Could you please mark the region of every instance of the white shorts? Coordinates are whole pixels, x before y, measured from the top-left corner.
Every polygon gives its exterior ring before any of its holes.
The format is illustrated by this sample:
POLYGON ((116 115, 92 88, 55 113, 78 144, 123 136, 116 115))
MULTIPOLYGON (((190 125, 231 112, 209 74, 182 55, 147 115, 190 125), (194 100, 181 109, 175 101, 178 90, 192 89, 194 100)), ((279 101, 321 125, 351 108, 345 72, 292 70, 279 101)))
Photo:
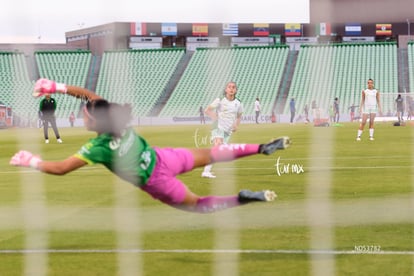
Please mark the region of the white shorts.
POLYGON ((225 132, 225 131, 221 129, 216 128, 212 130, 211 135, 211 141, 214 141, 215 138, 219 138, 223 139, 223 143, 226 144, 228 144, 229 141, 231 136, 231 132, 225 132))
POLYGON ((372 113, 376 114, 378 110, 379 109, 375 106, 367 106, 366 108, 365 106, 362 113, 365 114, 372 114, 372 113))

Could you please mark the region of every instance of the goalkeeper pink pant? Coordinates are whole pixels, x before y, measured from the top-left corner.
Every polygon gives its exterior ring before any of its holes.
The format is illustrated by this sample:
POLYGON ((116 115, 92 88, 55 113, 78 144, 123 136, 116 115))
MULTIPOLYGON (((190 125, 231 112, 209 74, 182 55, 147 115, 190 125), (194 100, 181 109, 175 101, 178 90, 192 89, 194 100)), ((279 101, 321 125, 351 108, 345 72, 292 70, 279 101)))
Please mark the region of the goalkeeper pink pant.
POLYGON ((187 188, 180 180, 176 178, 177 175, 192 170, 194 163, 194 159, 192 154, 188 149, 182 148, 154 148, 156 153, 156 165, 146 185, 142 186, 142 189, 151 195, 152 197, 170 205, 181 204, 184 200, 187 188))
MULTIPOLYGON (((182 148, 154 148, 156 153, 156 164, 152 174, 146 184, 141 188, 153 197, 167 204, 183 209, 183 206, 179 206, 185 199, 187 188, 180 180, 176 178, 177 175, 192 170, 194 163, 194 158, 190 150, 182 148)), ((255 144, 232 144, 228 145, 221 145, 211 148, 210 154, 213 162, 228 161, 241 157, 258 153, 259 145, 255 144)), ((222 197, 216 196, 201 197, 198 201, 197 205, 192 211, 204 213, 212 212, 237 206, 241 204, 238 200, 238 196, 226 196, 222 197)))

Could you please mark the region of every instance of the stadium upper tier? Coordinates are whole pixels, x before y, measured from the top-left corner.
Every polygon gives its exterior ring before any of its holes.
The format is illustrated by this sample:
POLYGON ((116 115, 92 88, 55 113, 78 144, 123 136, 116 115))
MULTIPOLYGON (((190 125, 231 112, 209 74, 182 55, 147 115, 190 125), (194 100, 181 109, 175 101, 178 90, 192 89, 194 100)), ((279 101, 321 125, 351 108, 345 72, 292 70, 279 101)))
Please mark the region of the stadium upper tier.
POLYGON ((262 104, 262 113, 270 115, 274 103, 276 98, 289 50, 288 46, 279 46, 277 47, 251 47, 219 48, 199 49, 195 52, 181 78, 171 96, 159 116, 198 116, 200 105, 204 108, 217 97, 222 97, 226 83, 230 81, 235 81, 238 86, 238 92, 237 96, 245 106, 245 114, 254 114, 254 101, 258 96, 262 104))
POLYGON ((96 90, 97 93, 110 101, 121 103, 128 103, 132 104, 134 116, 147 116, 165 90, 178 65, 185 53, 185 49, 163 49, 161 50, 141 50, 119 51, 105 52, 102 62, 96 90))
MULTIPOLYGON (((327 113, 335 98, 338 97, 340 102, 340 112, 347 113, 348 107, 355 104, 359 105, 361 97, 361 92, 366 86, 367 80, 370 78, 374 80, 376 88, 382 93, 394 93, 398 92, 398 70, 397 47, 396 43, 376 43, 374 44, 342 44, 326 46, 325 45, 313 46, 307 45, 301 47, 297 61, 289 92, 288 99, 295 98, 297 112, 301 114, 306 102, 311 109, 311 103, 314 99, 319 107, 327 113)), ((382 105, 384 111, 393 109, 394 103, 392 98, 385 96, 382 105)), ((289 113, 289 101, 286 101, 284 113, 289 113)))
MULTIPOLYGON (((82 87, 86 87, 87 79, 92 59, 92 55, 90 51, 39 51, 35 53, 35 58, 40 78, 46 78, 54 80, 60 83, 65 83, 82 87)), ((78 112, 80 104, 80 100, 62 95, 58 94, 53 95, 57 102, 56 118, 68 118, 72 111, 76 113, 78 112)))
MULTIPOLYGON (((298 54, 296 63, 291 62, 290 50, 288 46, 263 47, 244 47, 197 49, 192 56, 186 55, 185 49, 132 50, 105 52, 99 71, 96 92, 111 101, 132 104, 134 116, 149 116, 156 105, 164 102, 159 99, 167 100, 165 104, 161 104, 159 117, 180 116, 198 116, 200 105, 204 108, 216 98, 223 95, 225 84, 230 80, 238 83, 238 97, 244 105, 246 115, 254 115, 254 102, 257 96, 262 103, 262 115, 270 115, 275 105, 281 106, 284 114, 289 114, 289 98, 295 98, 297 113, 302 113, 303 107, 315 100, 320 107, 327 112, 335 97, 339 97, 341 113, 348 113, 348 106, 360 103, 360 93, 369 78, 374 79, 376 88, 382 93, 398 93, 398 70, 397 45, 393 43, 318 45, 302 46, 298 54), (285 73, 290 65, 294 69, 290 84, 285 73), (287 87, 285 95, 278 95, 279 87, 287 87)), ((46 77, 57 81, 84 87, 91 87, 91 77, 87 75, 92 71, 94 57, 87 51, 35 52, 35 63, 30 63, 30 57, 18 52, 0 52, 0 101, 13 107, 15 114, 25 118, 37 118, 39 100, 31 97, 34 81, 28 76, 46 77), (34 70, 30 75, 29 69, 34 70)), ((79 100, 61 95, 55 95, 58 103, 57 118, 67 118, 71 111, 78 112, 80 104, 79 100)), ((414 88, 414 43, 408 43, 408 82, 410 87, 414 88)), ((383 111, 394 110, 394 100, 392 96, 383 98, 383 111)))

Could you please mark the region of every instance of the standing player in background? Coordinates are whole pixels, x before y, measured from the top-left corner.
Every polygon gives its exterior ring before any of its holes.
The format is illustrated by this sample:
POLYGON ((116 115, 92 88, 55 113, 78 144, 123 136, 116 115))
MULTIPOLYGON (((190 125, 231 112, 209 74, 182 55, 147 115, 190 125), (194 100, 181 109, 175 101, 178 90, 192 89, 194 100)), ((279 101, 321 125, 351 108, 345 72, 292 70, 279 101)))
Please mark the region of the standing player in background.
POLYGON ((396 105, 398 121, 401 123, 403 121, 404 109, 404 101, 401 95, 402 94, 398 94, 398 95, 395 101, 396 105))
POLYGON ((368 118, 370 119, 369 126, 369 132, 370 140, 373 141, 374 139, 374 122, 377 112, 382 113, 380 102, 380 94, 378 90, 374 86, 374 81, 370 78, 367 83, 368 88, 362 91, 360 109, 360 113, 362 117, 361 123, 357 132, 357 136, 356 140, 359 141, 361 140, 361 136, 368 118))
POLYGON ((128 126, 130 122, 132 108, 129 104, 122 105, 109 102, 89 90, 79 87, 58 83, 45 79, 39 79, 35 87, 34 96, 40 96, 45 93, 53 93, 57 92, 89 100, 83 109, 84 123, 88 130, 96 132, 97 136, 87 141, 78 152, 61 161, 45 161, 29 152, 22 150, 15 154, 10 160, 10 164, 15 166, 30 167, 45 173, 57 175, 63 175, 89 164, 102 164, 117 176, 139 188, 164 203, 181 210, 200 213, 211 213, 257 201, 272 201, 277 197, 273 191, 267 190, 255 192, 248 190, 241 190, 238 195, 222 196, 197 196, 175 176, 215 162, 224 162, 251 155, 262 154, 270 154, 279 149, 284 149, 290 145, 289 137, 283 137, 266 144, 237 144, 221 145, 203 149, 171 148, 163 148, 151 147, 144 138, 136 133, 133 128, 128 126))
POLYGON ((313 100, 311 104, 312 111, 313 121, 321 119, 320 118, 320 110, 316 102, 316 100, 313 100))
POLYGON ((254 104, 255 116, 255 120, 256 124, 260 124, 259 123, 258 121, 261 110, 261 107, 259 98, 257 97, 254 104))
POLYGON ((76 119, 74 112, 72 111, 70 114, 69 118, 69 122, 71 127, 74 127, 74 123, 76 119))
POLYGON ((412 97, 408 96, 407 99, 407 119, 405 120, 411 120, 412 116, 414 112, 414 99, 413 101, 412 97))
MULTIPOLYGON (((211 134, 211 138, 215 147, 222 144, 228 144, 232 133, 236 131, 240 123, 243 110, 243 106, 240 101, 236 98, 237 86, 235 82, 228 82, 225 88, 224 95, 223 99, 217 98, 206 108, 205 112, 213 121, 213 128, 211 134)), ((211 171, 212 167, 211 163, 205 166, 201 176, 208 178, 214 178, 216 177, 211 171)))
POLYGON ((295 116, 296 111, 295 102, 294 98, 291 98, 291 100, 289 104, 291 116, 290 119, 290 124, 293 124, 295 116))
POLYGON ((350 111, 350 121, 353 122, 355 118, 355 108, 359 106, 352 104, 354 105, 349 106, 348 108, 350 111))
POLYGON ((49 143, 48 132, 48 128, 50 122, 50 124, 56 137, 58 143, 62 143, 59 132, 57 127, 55 115, 55 111, 57 106, 56 101, 54 98, 52 98, 50 94, 46 94, 44 98, 41 100, 39 108, 39 112, 41 116, 43 123, 44 136, 45 142, 47 145, 49 143))
POLYGON ((309 117, 309 108, 307 103, 306 103, 303 110, 305 115, 305 123, 309 123, 310 122, 309 117))
POLYGON ((204 110, 202 106, 200 106, 199 111, 200 118, 200 122, 201 124, 205 124, 206 123, 205 121, 204 110))
POLYGON ((340 112, 339 109, 339 99, 337 96, 334 100, 333 109, 334 107, 334 122, 339 123, 340 112))

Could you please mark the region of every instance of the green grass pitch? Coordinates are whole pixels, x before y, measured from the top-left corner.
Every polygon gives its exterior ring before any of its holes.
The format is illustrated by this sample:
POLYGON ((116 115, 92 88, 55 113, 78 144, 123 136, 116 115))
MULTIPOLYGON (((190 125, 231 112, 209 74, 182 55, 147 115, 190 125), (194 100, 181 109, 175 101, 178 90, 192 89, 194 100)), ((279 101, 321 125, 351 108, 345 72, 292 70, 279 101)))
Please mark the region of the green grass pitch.
MULTIPOLYGON (((276 202, 252 204, 213 214, 192 214, 173 209, 150 198, 147 194, 116 178, 101 166, 89 166, 65 176, 44 175, 30 169, 16 168, 8 165, 10 157, 19 149, 29 150, 48 160, 59 160, 73 154, 94 134, 83 128, 61 128, 62 144, 57 144, 51 132, 51 144, 44 145, 41 129, 0 129, 0 275, 24 275, 28 260, 39 256, 26 250, 45 250, 46 275, 119 275, 121 271, 127 271, 128 262, 137 268, 141 275, 217 275, 228 269, 237 275, 312 275, 319 264, 329 263, 333 272, 338 275, 410 275, 414 272, 413 175, 413 126, 395 127, 390 123, 376 123, 375 141, 369 141, 366 128, 361 142, 355 141, 358 123, 346 123, 335 127, 315 127, 303 124, 242 124, 232 138, 232 143, 263 143, 282 135, 291 136, 292 147, 269 156, 259 155, 214 165, 213 170, 218 177, 213 180, 201 178, 201 168, 180 176, 190 189, 200 195, 217 194, 236 194, 242 187, 254 190, 273 189, 278 195, 276 202)), ((154 146, 167 147, 208 147, 209 124, 186 126, 145 126, 135 128, 154 146)))

